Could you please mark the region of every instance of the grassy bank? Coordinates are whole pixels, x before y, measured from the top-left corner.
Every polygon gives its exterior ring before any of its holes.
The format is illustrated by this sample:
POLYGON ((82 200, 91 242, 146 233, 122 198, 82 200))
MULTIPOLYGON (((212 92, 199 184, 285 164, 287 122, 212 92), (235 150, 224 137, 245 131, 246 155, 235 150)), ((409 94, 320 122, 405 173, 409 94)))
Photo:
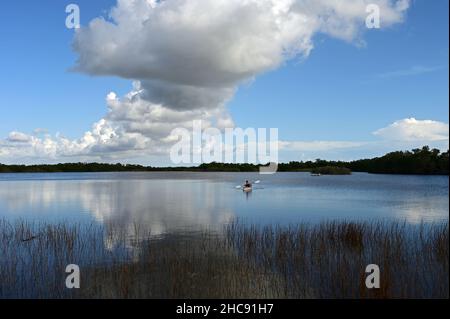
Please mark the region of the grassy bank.
POLYGON ((0 298, 245 298, 449 298, 449 240, 448 223, 415 226, 396 222, 329 222, 315 225, 301 224, 285 227, 271 226, 267 227, 247 226, 237 222, 227 226, 219 233, 207 230, 179 235, 168 235, 152 240, 132 240, 147 237, 139 226, 124 228, 114 226, 50 225, 0 220, 0 298), (69 264, 78 264, 81 269, 81 288, 72 290, 65 289, 65 267, 69 264), (370 290, 365 287, 365 267, 369 264, 378 264, 381 270, 381 288, 370 290))

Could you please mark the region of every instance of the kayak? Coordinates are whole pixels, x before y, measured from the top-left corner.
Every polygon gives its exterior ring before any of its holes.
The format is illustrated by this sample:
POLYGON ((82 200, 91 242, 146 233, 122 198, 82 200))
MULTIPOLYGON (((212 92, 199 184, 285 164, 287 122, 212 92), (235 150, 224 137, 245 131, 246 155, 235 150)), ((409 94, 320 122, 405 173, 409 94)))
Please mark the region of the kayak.
POLYGON ((252 191, 252 187, 243 187, 243 191, 246 192, 251 192, 252 191))

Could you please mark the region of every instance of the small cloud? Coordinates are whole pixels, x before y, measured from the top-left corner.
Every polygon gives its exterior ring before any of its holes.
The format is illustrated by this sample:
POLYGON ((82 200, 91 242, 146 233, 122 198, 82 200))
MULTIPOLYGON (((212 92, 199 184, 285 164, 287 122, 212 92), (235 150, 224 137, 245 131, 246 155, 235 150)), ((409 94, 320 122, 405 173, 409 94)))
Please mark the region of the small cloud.
POLYGON ((408 118, 394 122, 386 127, 373 132, 373 134, 386 140, 411 142, 414 141, 444 141, 449 139, 449 124, 437 121, 429 120, 418 120, 414 118, 408 118))
POLYGON ((113 101, 117 99, 117 96, 115 92, 110 92, 107 96, 107 98, 106 96, 107 101, 113 101))
POLYGON ((15 143, 26 143, 30 141, 30 136, 26 134, 21 132, 13 131, 14 132, 10 132, 7 140, 10 142, 15 143))
POLYGON ((279 146, 280 150, 299 151, 303 152, 306 151, 327 151, 341 149, 347 149, 360 147, 367 144, 367 142, 349 141, 280 141, 279 146))
POLYGON ((37 128, 33 130, 33 134, 36 135, 44 134, 48 134, 48 130, 44 128, 37 128))
POLYGON ((425 66, 413 66, 407 69, 399 70, 383 73, 376 75, 380 78, 385 78, 383 79, 390 78, 403 77, 420 75, 434 72, 440 70, 444 68, 443 66, 435 66, 431 67, 425 66))

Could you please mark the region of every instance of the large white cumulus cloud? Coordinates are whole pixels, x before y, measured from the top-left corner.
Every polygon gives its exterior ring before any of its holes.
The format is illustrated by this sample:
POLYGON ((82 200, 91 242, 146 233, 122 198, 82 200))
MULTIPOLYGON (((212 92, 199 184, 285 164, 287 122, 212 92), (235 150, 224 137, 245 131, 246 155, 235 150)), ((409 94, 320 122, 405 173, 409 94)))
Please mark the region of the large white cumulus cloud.
POLYGON ((8 139, 0 140, 0 158, 62 158, 67 157, 90 158, 120 158, 125 156, 167 153, 168 147, 173 144, 175 138, 169 134, 176 127, 189 128, 194 120, 203 120, 204 126, 233 127, 233 121, 226 109, 226 104, 234 95, 240 84, 250 81, 260 74, 277 68, 289 59, 306 57, 312 52, 314 36, 321 33, 351 42, 360 42, 362 33, 365 29, 366 6, 373 3, 378 4, 381 10, 381 26, 386 27, 402 21, 409 4, 409 0, 164 0, 118 0, 116 6, 112 8, 108 17, 97 18, 76 32, 73 47, 78 56, 74 70, 96 76, 115 76, 135 81, 134 89, 124 97, 119 98, 113 93, 107 96, 108 113, 79 139, 70 140, 62 136, 35 136, 13 131, 8 139))
POLYGON ((313 36, 319 32, 350 41, 357 39, 365 26, 366 7, 370 2, 380 5, 383 27, 400 22, 408 5, 408 1, 376 0, 170 0, 165 1, 147 0, 118 0, 117 6, 111 11, 110 19, 99 18, 92 21, 87 28, 81 29, 76 35, 74 47, 79 56, 75 70, 94 75, 112 75, 141 81, 147 99, 173 109, 215 108, 230 99, 239 84, 264 72, 275 69, 288 59, 300 56, 307 57, 313 48, 313 36))

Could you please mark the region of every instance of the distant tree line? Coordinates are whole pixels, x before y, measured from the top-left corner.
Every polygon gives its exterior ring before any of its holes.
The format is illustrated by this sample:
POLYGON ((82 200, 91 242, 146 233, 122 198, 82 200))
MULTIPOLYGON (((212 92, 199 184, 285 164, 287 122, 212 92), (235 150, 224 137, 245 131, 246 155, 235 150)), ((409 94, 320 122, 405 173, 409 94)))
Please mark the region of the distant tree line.
POLYGON ((383 174, 408 174, 431 175, 449 175, 449 151, 441 153, 438 149, 430 149, 427 145, 422 148, 409 151, 400 151, 392 152, 380 157, 369 159, 363 159, 349 162, 339 161, 326 161, 318 159, 316 161, 298 162, 292 162, 279 165, 279 171, 313 171, 314 169, 326 167, 336 167, 346 168, 356 172, 363 172, 383 174))
POLYGON ((328 161, 317 159, 316 161, 298 162, 292 162, 279 165, 279 171, 313 171, 314 169, 327 167, 346 168, 356 172, 364 172, 382 174, 407 174, 430 175, 449 175, 449 151, 441 153, 439 149, 430 149, 427 145, 422 148, 409 151, 400 151, 392 152, 380 157, 369 159, 363 159, 349 162, 339 161, 328 161))
POLYGON ((60 163, 58 164, 27 165, 4 165, 0 164, 0 172, 6 173, 11 172, 35 173, 70 172, 104 172, 137 171, 144 171, 147 169, 143 166, 139 165, 107 164, 103 163, 60 163))
POLYGON ((374 173, 395 174, 400 174, 449 175, 449 151, 441 153, 438 149, 431 149, 427 146, 425 146, 421 149, 414 149, 411 151, 402 151, 392 152, 378 158, 361 160, 351 162, 349 168, 355 171, 374 173))
POLYGON ((179 171, 194 170, 199 168, 193 167, 192 168, 186 167, 156 167, 128 164, 124 164, 118 163, 114 164, 104 163, 84 163, 81 162, 77 163, 67 163, 51 164, 29 165, 8 165, 0 164, 0 173, 47 173, 70 172, 135 172, 158 171, 179 171))
MULTIPOLYGON (((392 152, 380 157, 369 159, 365 159, 348 162, 340 161, 329 161, 318 159, 314 161, 294 161, 287 163, 280 163, 278 166, 278 171, 285 172, 299 171, 320 172, 331 174, 350 173, 351 171, 360 172, 391 174, 411 174, 434 175, 449 175, 449 151, 441 153, 438 149, 430 149, 427 145, 422 148, 409 151, 402 151, 392 152)), ((70 172, 135 172, 158 171, 212 171, 235 172, 257 172, 262 165, 221 163, 214 162, 212 163, 204 164, 194 167, 156 167, 126 164, 86 163, 67 163, 39 165, 6 165, 0 164, 0 173, 4 173, 21 172, 25 173, 70 172)))

